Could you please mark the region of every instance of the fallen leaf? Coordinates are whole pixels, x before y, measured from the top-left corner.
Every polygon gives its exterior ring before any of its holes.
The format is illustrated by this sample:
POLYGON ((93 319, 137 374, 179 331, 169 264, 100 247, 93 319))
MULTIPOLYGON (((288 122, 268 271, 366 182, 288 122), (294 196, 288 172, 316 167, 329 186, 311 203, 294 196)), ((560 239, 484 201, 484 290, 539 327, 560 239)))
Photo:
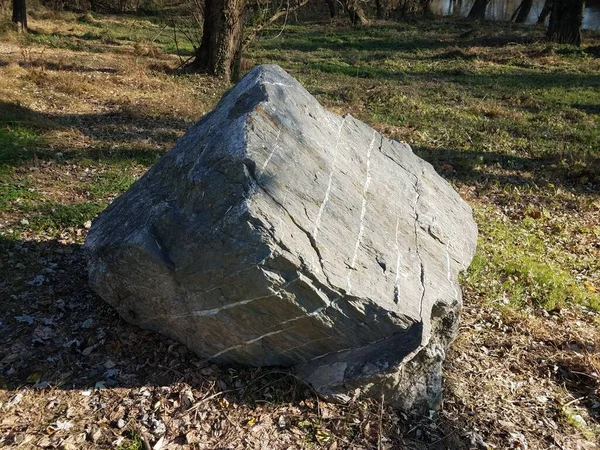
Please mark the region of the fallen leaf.
POLYGON ((21 315, 23 316, 16 316, 14 317, 17 322, 19 322, 26 323, 30 325, 33 324, 34 320, 31 316, 25 315, 21 315))
POLYGON ((54 333, 51 328, 47 327, 37 326, 32 335, 32 342, 37 342, 43 344, 45 344, 48 340, 52 339, 54 333))
POLYGON ((35 383, 41 378, 42 374, 41 372, 33 372, 27 379, 26 381, 29 383, 35 383))
POLYGON ((57 420, 55 428, 57 430, 63 430, 67 431, 71 429, 74 426, 72 422, 66 421, 57 420))
POLYGON ((23 400, 23 394, 21 393, 19 393, 14 396, 11 399, 7 404, 8 409, 9 408, 16 405, 21 402, 22 398, 23 400))
POLYGON ((163 448, 164 442, 164 436, 161 436, 155 444, 154 443, 153 450, 160 450, 163 448))
POLYGON ((38 275, 31 280, 25 283, 28 285, 31 286, 41 286, 46 280, 46 278, 42 275, 38 275))
POLYGON ((181 397, 182 405, 183 405, 185 409, 189 409, 194 403, 194 398, 193 394, 190 390, 186 390, 182 393, 181 397))

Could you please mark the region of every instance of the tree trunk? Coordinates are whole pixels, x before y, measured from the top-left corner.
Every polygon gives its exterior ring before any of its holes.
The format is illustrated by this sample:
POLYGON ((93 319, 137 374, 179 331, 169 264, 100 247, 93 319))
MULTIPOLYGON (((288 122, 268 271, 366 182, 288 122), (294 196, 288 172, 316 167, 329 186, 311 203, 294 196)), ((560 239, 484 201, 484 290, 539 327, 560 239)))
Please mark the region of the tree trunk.
POLYGON ((520 5, 515 13, 516 15, 515 22, 518 23, 525 23, 531 11, 531 9, 533 5, 533 0, 522 0, 521 4, 520 5))
POLYGON ((359 24, 364 25, 368 23, 364 12, 360 4, 360 0, 346 0, 345 5, 345 9, 353 25, 357 25, 359 24))
POLYGON ((337 14, 336 11, 336 7, 335 0, 326 0, 327 5, 329 9, 330 18, 335 18, 337 14))
POLYGON ((200 47, 196 52, 195 57, 190 65, 192 69, 231 79, 235 77, 241 56, 241 51, 244 22, 244 16, 246 0, 206 0, 205 4, 202 39, 200 47))
POLYGON ((383 19, 385 14, 384 13, 384 9, 383 7, 382 0, 375 0, 376 8, 376 18, 379 20, 383 19))
POLYGON ((468 15, 468 19, 479 20, 485 20, 485 15, 486 9, 490 1, 491 0, 476 0, 468 15))
POLYGON ((23 32, 27 32, 27 19, 26 4, 26 0, 13 0, 12 22, 18 26, 19 31, 23 32))
POLYGON ((453 0, 452 8, 453 12, 452 15, 455 17, 460 17, 461 15, 463 3, 463 0, 453 0))
POLYGON ((544 24, 546 20, 552 9, 553 1, 554 0, 546 0, 544 4, 543 8, 538 18, 537 23, 538 24, 544 24))
POLYGON ((579 46, 581 43, 581 30, 585 0, 554 0, 552 8, 547 36, 552 41, 565 44, 571 44, 579 46))

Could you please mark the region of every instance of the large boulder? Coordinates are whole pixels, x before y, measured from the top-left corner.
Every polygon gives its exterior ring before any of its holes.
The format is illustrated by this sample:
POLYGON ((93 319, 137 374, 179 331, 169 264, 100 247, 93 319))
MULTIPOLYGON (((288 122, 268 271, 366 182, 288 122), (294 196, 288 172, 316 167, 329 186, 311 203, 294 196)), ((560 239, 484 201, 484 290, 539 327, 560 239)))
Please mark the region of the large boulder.
POLYGON ((91 287, 128 321, 176 339, 204 358, 217 363, 259 366, 291 366, 324 397, 344 401, 360 395, 375 396, 407 411, 423 411, 438 405, 441 389, 441 366, 447 347, 455 333, 462 297, 456 275, 468 266, 475 251, 477 231, 470 208, 430 165, 413 154, 409 146, 388 139, 348 114, 342 118, 325 110, 297 81, 277 66, 260 66, 253 69, 154 166, 95 220, 86 241, 91 287))

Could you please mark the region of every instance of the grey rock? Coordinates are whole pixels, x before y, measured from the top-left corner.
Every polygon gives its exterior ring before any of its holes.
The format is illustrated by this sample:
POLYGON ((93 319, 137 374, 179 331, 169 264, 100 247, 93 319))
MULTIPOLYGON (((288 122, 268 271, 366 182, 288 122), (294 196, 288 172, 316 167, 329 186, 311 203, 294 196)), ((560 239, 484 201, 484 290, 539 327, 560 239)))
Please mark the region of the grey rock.
POLYGON ((226 93, 215 110, 205 116, 153 167, 94 221, 86 241, 90 282, 93 289, 131 323, 163 333, 214 363, 291 366, 324 397, 344 401, 360 395, 375 396, 407 411, 425 411, 438 405, 441 388, 441 367, 447 347, 455 333, 462 298, 456 274, 467 268, 475 252, 477 231, 470 208, 431 166, 413 154, 409 146, 382 137, 378 132, 349 115, 340 117, 325 110, 297 81, 277 66, 258 66, 226 93))

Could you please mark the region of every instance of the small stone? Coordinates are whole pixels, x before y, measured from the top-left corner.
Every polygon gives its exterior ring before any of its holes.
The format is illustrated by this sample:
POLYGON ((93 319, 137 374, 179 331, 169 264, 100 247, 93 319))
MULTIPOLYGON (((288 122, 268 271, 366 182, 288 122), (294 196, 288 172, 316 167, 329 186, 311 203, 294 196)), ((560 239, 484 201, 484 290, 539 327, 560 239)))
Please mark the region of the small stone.
POLYGON ((7 403, 7 407, 10 408, 20 403, 23 398, 23 394, 21 393, 17 393, 16 395, 11 398, 11 400, 7 403))
POLYGON ((164 435, 166 432, 166 426, 162 421, 155 419, 151 419, 151 427, 152 433, 158 436, 160 435, 164 435))
POLYGON ((280 415, 278 421, 278 426, 281 428, 285 428, 287 424, 286 419, 284 415, 280 415))
POLYGON ((587 424, 586 422, 581 415, 577 414, 575 415, 573 415, 572 418, 575 422, 581 426, 587 426, 587 424))
POLYGON ((117 428, 121 429, 125 427, 126 426, 126 422, 122 418, 117 421, 117 428))

